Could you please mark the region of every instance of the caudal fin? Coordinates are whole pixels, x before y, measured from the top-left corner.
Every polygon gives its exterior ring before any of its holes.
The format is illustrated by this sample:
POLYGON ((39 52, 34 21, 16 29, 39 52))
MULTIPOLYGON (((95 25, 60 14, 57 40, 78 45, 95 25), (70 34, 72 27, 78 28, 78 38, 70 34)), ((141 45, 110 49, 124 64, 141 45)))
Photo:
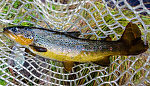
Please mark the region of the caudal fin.
POLYGON ((145 45, 143 40, 141 40, 141 32, 139 28, 136 24, 134 24, 131 22, 129 22, 125 29, 125 30, 120 40, 121 41, 125 44, 128 50, 128 55, 136 55, 144 52, 148 49, 148 45, 145 45))
POLYGON ((121 40, 127 44, 128 45, 132 45, 134 39, 135 41, 136 39, 141 40, 141 32, 137 25, 132 23, 133 22, 129 22, 125 29, 125 30, 121 38, 121 40))

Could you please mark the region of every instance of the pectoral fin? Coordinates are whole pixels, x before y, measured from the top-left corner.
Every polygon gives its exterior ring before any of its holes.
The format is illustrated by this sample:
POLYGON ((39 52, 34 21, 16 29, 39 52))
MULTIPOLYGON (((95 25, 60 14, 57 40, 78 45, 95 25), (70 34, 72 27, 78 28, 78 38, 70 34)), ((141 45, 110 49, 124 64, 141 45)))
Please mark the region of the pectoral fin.
POLYGON ((30 48, 38 52, 47 52, 47 49, 43 47, 41 47, 34 45, 29 45, 30 48))
POLYGON ((97 61, 92 62, 99 65, 100 65, 104 67, 106 67, 110 65, 110 62, 109 57, 111 56, 106 56, 102 59, 97 61))
POLYGON ((63 62, 64 67, 67 72, 71 71, 74 64, 74 62, 70 61, 67 61, 63 62))
POLYGON ((25 48, 25 52, 26 52, 32 55, 32 56, 36 56, 37 55, 33 53, 27 48, 25 48))

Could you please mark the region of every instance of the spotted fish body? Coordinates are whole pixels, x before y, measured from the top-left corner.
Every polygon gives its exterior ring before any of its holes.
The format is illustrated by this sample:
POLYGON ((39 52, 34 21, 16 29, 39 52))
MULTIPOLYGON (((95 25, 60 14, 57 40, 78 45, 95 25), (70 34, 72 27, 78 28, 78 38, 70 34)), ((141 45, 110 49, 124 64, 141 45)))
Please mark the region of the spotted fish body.
POLYGON ((77 35, 79 35, 78 32, 60 32, 49 30, 42 28, 31 27, 21 26, 10 27, 4 28, 4 34, 14 41, 24 46, 29 49, 29 50, 35 54, 48 58, 60 61, 73 62, 94 62, 103 66, 107 66, 110 64, 109 60, 109 56, 116 55, 137 55, 144 52, 148 49, 148 45, 144 45, 144 43, 141 39, 141 33, 138 27, 130 22, 127 26, 120 40, 116 41, 112 41, 102 40, 104 41, 98 40, 94 40, 78 38, 77 35))
POLYGON ((113 54, 119 55, 123 55, 122 51, 123 52, 126 50, 122 47, 118 47, 118 45, 121 46, 123 46, 123 43, 114 41, 110 42, 105 41, 93 40, 81 39, 73 37, 70 37, 70 36, 63 33, 56 34, 58 33, 54 32, 51 32, 38 29, 32 29, 35 35, 33 36, 35 45, 40 46, 46 48, 48 50, 51 57, 46 56, 46 57, 54 59, 61 61, 72 61, 83 62, 94 61, 98 60, 100 56, 112 55, 113 54))
POLYGON ((116 55, 121 55, 121 50, 124 51, 123 47, 119 47, 124 45, 123 44, 123 43, 115 41, 106 41, 94 40, 82 39, 70 36, 69 34, 62 32, 52 32, 48 30, 31 27, 26 27, 20 26, 22 27, 17 26, 19 27, 10 27, 16 29, 22 28, 20 32, 22 35, 24 32, 26 38, 33 39, 34 39, 32 43, 37 46, 43 47, 47 49, 49 51, 47 51, 49 55, 48 56, 46 52, 38 52, 34 50, 27 45, 28 49, 29 47, 32 52, 33 52, 40 55, 40 53, 42 53, 46 55, 45 57, 51 58, 54 59, 61 61, 69 61, 86 62, 94 61, 98 60, 100 56, 102 56, 111 55, 116 53, 116 55), (25 30, 29 30, 27 31, 23 31, 25 30), (23 28, 24 30, 22 30, 23 28))

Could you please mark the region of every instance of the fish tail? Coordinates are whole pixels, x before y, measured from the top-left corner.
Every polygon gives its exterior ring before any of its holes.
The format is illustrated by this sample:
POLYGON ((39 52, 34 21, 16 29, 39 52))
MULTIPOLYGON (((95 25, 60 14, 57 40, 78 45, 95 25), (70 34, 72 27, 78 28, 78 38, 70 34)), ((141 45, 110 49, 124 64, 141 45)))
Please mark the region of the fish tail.
POLYGON ((130 55, 137 55, 144 52, 148 49, 148 44, 145 45, 144 42, 141 38, 141 32, 139 28, 136 24, 134 24, 131 22, 129 22, 128 25, 127 25, 125 30, 120 40, 121 41, 126 45, 128 52, 127 54, 130 55))

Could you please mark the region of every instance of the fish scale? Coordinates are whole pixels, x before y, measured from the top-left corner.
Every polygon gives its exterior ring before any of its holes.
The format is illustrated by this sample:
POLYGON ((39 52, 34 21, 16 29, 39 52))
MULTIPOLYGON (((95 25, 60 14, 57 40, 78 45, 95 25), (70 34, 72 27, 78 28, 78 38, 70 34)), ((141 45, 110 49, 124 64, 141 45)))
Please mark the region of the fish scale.
POLYGON ((35 44, 40 45, 47 48, 48 49, 52 51, 57 53, 57 55, 59 51, 59 53, 63 53, 67 54, 72 52, 73 54, 73 51, 77 51, 78 49, 78 52, 81 46, 80 44, 80 47, 75 47, 76 45, 74 44, 78 44, 78 41, 74 40, 73 42, 69 40, 71 40, 72 39, 68 39, 65 35, 58 35, 60 34, 52 35, 55 33, 51 32, 44 32, 43 34, 43 31, 39 31, 38 29, 34 29, 32 30, 35 34, 33 38, 34 38, 34 42, 35 44), (64 41, 65 36, 66 38, 64 41), (39 37, 40 35, 40 39, 39 37), (39 33, 36 33, 37 32, 39 33))
POLYGON ((119 55, 127 55, 125 56, 132 55, 136 55, 140 54, 144 52, 148 49, 148 45, 144 45, 143 39, 142 41, 141 38, 141 33, 137 25, 132 23, 133 22, 129 22, 129 24, 127 25, 125 30, 121 38, 122 39, 120 39, 116 41, 112 41, 108 40, 111 39, 108 37, 104 40, 92 40, 88 39, 78 38, 79 34, 78 32, 59 32, 46 29, 42 28, 32 27, 20 26, 12 27, 8 27, 4 28, 4 34, 17 43, 22 44, 32 52, 43 57, 52 59, 60 61, 64 61, 64 65, 67 71, 70 71, 71 68, 69 67, 72 67, 66 64, 73 64, 73 62, 93 62, 102 66, 109 66, 110 62, 109 58, 110 56, 119 55))

